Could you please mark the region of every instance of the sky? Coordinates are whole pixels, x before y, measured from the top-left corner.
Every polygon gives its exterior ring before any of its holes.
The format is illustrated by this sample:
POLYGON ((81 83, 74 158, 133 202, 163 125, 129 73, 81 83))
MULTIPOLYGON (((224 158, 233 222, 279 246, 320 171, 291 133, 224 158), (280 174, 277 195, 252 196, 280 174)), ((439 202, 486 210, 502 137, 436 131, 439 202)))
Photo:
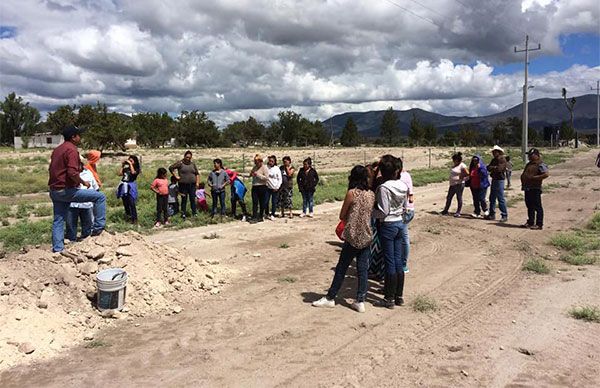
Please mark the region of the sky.
POLYGON ((0 5, 0 95, 5 96, 13 91, 45 113, 65 104, 106 103, 111 110, 126 113, 150 111, 168 112, 174 115, 183 110, 203 110, 220 126, 252 116, 263 121, 273 120, 280 110, 292 109, 315 121, 348 111, 421 108, 443 114, 478 116, 502 111, 522 102, 524 53, 515 53, 513 48, 524 49, 525 35, 530 35, 530 48, 541 44, 541 50, 530 52, 530 100, 543 97, 560 98, 563 86, 572 95, 587 94, 600 78, 600 2, 596 0, 216 0, 129 1, 115 0, 1 0, 0 5))

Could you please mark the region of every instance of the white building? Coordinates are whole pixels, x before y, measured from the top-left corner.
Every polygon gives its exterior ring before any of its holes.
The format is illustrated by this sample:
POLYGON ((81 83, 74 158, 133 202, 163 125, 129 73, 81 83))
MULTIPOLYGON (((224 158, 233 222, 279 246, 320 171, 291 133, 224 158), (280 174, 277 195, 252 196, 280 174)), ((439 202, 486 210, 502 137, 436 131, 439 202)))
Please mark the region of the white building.
MULTIPOLYGON (((48 132, 49 133, 37 133, 33 135, 26 137, 27 141, 26 148, 56 148, 65 141, 62 135, 54 135, 48 132)), ((23 137, 14 137, 14 143, 15 149, 20 149, 24 148, 23 137)))

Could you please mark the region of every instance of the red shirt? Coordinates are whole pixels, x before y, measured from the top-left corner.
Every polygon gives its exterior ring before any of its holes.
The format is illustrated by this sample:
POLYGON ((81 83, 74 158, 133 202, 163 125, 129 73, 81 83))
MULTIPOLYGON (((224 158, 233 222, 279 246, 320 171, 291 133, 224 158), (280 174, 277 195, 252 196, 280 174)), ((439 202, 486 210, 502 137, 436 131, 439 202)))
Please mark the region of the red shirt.
POLYGON ((477 167, 470 171, 470 187, 475 189, 476 188, 480 188, 480 178, 478 165, 477 167))
POLYGON ((168 189, 169 183, 168 179, 163 179, 157 178, 151 183, 151 188, 156 190, 157 191, 159 195, 168 195, 169 191, 168 189))
POLYGON ((49 168, 49 179, 48 183, 50 190, 60 190, 66 188, 77 188, 80 183, 79 175, 81 171, 81 162, 77 146, 70 141, 65 141, 52 152, 50 165, 49 168))

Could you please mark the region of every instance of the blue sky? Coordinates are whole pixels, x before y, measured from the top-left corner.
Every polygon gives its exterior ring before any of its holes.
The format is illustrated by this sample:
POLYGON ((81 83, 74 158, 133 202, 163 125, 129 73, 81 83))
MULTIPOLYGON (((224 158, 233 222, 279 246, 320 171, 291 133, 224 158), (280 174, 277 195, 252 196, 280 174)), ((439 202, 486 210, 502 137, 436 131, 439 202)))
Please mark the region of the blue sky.
MULTIPOLYGON (((576 64, 592 67, 600 66, 600 35, 587 33, 588 34, 578 34, 562 35, 559 37, 562 53, 559 55, 544 55, 544 46, 535 56, 531 53, 529 70, 532 75, 538 75, 553 71, 563 71, 576 64)), ((494 74, 512 74, 516 72, 522 72, 524 64, 524 53, 514 54, 518 61, 511 63, 494 67, 494 74)), ((530 47, 537 47, 537 42, 533 42, 530 47)), ((523 45, 517 49, 524 49, 523 45)))

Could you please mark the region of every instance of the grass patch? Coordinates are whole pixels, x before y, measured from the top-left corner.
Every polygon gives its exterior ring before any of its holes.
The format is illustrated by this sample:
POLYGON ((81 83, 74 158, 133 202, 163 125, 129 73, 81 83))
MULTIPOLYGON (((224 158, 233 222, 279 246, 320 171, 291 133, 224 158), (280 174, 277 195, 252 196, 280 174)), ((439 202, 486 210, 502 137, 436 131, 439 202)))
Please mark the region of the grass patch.
POLYGON ((587 254, 570 254, 566 255, 562 255, 561 260, 569 264, 578 266, 585 265, 592 265, 596 263, 597 259, 596 257, 585 255, 587 254))
POLYGON ((33 245, 51 242, 51 230, 52 220, 41 220, 35 222, 21 221, 13 225, 1 228, 0 231, 0 240, 7 250, 17 250, 24 246, 33 245))
POLYGON ((575 307, 570 310, 569 313, 570 316, 576 319, 583 320, 589 322, 593 322, 600 323, 600 308, 593 306, 584 306, 580 307, 575 307))
POLYGON ((280 279, 279 277, 278 282, 283 283, 295 283, 297 280, 297 278, 290 276, 286 276, 281 278, 280 279))
POLYGON ((221 237, 215 232, 214 232, 209 235, 205 235, 204 234, 203 239, 207 240, 218 239, 221 237))
POLYGON ((46 205, 37 205, 33 211, 33 215, 37 217, 45 217, 53 215, 53 210, 52 206, 46 205))
POLYGON ((600 249, 600 234, 595 230, 597 219, 599 213, 596 213, 588 226, 589 229, 585 230, 580 230, 569 232, 565 232, 557 234, 551 238, 550 243, 556 247, 563 249, 574 255, 581 256, 588 252, 600 249))
POLYGON ((284 249, 290 248, 288 247, 290 246, 286 243, 282 243, 279 247, 279 248, 284 249))
POLYGON ((541 259, 529 259, 524 264, 522 268, 523 270, 540 274, 548 274, 550 271, 550 269, 546 263, 541 259))
POLYGON ((102 340, 93 340, 89 342, 83 347, 90 349, 98 348, 103 347, 107 347, 111 346, 109 343, 102 340))
POLYGON ((597 213, 596 212, 588 224, 587 228, 591 230, 598 231, 600 231, 600 212, 597 213))
POLYGON ((412 302, 412 307, 414 311, 424 313, 433 311, 437 311, 439 308, 437 302, 432 298, 428 296, 422 295, 417 295, 412 302))
POLYGON ((441 234, 441 230, 433 226, 429 226, 424 230, 427 232, 435 235, 439 235, 441 234))
POLYGON ((514 196, 512 196, 506 200, 506 203, 507 207, 514 207, 519 203, 523 202, 524 201, 524 197, 522 194, 518 194, 514 196))

